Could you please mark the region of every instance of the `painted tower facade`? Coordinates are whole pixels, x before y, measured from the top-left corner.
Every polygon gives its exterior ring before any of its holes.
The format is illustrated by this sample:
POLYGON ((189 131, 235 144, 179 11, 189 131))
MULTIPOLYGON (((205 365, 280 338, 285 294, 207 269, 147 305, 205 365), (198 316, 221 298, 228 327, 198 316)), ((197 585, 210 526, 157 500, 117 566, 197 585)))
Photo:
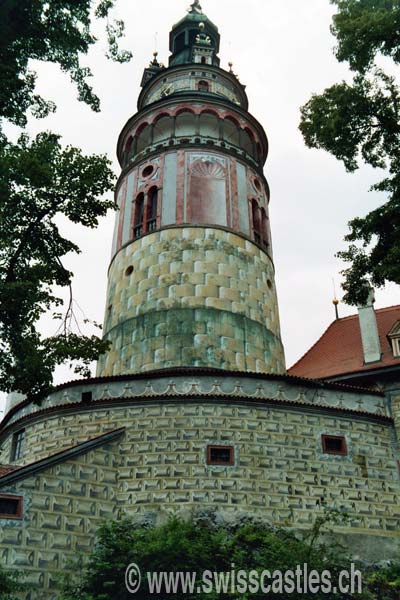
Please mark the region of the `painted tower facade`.
POLYGON ((262 170, 268 154, 268 142, 263 128, 249 112, 245 89, 234 74, 220 68, 218 54, 220 39, 217 27, 204 15, 198 2, 194 2, 187 16, 174 26, 170 35, 171 56, 168 69, 159 63, 156 56, 144 73, 137 112, 124 126, 118 142, 118 156, 122 169, 116 192, 118 207, 112 250, 104 331, 112 346, 111 351, 98 364, 98 376, 111 376, 177 367, 207 367, 265 373, 283 373, 286 369, 281 341, 268 210, 269 188, 262 170))

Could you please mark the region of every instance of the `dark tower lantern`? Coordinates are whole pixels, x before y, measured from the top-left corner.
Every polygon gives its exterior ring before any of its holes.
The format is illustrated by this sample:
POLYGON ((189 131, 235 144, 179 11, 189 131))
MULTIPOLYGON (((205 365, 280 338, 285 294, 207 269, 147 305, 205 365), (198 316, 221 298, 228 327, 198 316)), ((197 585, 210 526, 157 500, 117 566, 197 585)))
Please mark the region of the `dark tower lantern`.
POLYGON ((220 37, 218 29, 203 13, 199 2, 194 2, 191 6, 188 13, 183 19, 173 26, 170 36, 170 47, 171 55, 169 61, 170 66, 192 63, 203 63, 216 66, 220 66, 220 60, 217 55, 220 47, 220 37))

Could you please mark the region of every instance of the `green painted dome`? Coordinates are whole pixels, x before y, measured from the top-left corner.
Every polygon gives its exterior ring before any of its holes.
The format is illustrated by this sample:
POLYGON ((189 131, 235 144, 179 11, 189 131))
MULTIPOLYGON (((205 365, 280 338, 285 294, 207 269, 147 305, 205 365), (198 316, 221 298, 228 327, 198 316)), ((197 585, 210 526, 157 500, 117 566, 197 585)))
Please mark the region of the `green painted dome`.
POLYGON ((193 48, 196 43, 196 39, 200 33, 206 36, 210 39, 210 45, 214 51, 213 64, 219 65, 219 60, 217 56, 219 49, 220 41, 220 37, 217 26, 204 14, 198 1, 195 1, 191 6, 187 15, 174 25, 170 34, 170 50, 172 54, 169 62, 170 66, 193 63, 193 48))

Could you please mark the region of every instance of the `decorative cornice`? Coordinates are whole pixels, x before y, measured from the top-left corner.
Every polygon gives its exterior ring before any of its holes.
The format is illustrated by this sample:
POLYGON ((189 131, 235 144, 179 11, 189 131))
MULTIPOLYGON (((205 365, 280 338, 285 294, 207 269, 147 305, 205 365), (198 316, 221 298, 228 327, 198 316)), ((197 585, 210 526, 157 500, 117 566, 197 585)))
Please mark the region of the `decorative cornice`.
POLYGON ((57 387, 52 394, 45 399, 41 407, 36 406, 27 401, 18 404, 9 411, 1 423, 0 435, 19 424, 60 411, 95 410, 105 404, 113 406, 124 406, 128 402, 162 402, 171 400, 181 402, 201 401, 208 402, 239 402, 286 407, 309 411, 333 413, 339 416, 347 416, 351 415, 381 421, 392 422, 388 403, 382 393, 338 384, 333 384, 281 375, 269 375, 224 371, 216 369, 186 368, 179 368, 135 375, 75 381, 57 387), (89 403, 81 398, 84 391, 92 391, 92 399, 89 403))
MULTIPOLYGON (((246 86, 239 82, 236 76, 232 73, 215 65, 203 65, 195 63, 184 63, 186 64, 172 66, 168 67, 153 77, 145 84, 138 97, 137 106, 138 111, 142 110, 142 104, 143 98, 148 92, 152 85, 157 83, 160 79, 164 79, 167 74, 182 72, 182 73, 201 68, 208 71, 213 72, 227 78, 239 91, 242 97, 244 110, 248 112, 249 104, 245 90, 246 86)), ((229 104, 235 106, 237 106, 227 98, 222 99, 229 104)), ((151 104, 153 107, 157 102, 151 104)), ((170 98, 175 98, 175 93, 172 97, 170 98)), ((196 99, 198 96, 196 93, 196 99)))

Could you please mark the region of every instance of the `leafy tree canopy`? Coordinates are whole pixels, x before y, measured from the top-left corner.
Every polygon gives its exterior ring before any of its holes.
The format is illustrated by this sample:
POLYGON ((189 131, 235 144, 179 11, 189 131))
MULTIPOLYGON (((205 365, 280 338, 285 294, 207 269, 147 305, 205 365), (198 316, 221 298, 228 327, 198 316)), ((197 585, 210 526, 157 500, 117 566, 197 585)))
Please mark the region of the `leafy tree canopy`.
MULTIPOLYGON (((260 590, 250 594, 228 586, 212 592, 209 588, 198 593, 197 586, 202 584, 201 575, 205 570, 218 573, 229 573, 233 568, 245 571, 247 575, 252 572, 296 570, 297 566, 307 564, 309 571, 316 569, 320 574, 327 569, 332 573, 332 581, 337 581, 338 574, 343 569, 348 570, 351 560, 344 548, 334 542, 334 538, 326 537, 328 524, 340 523, 341 517, 336 511, 328 511, 317 518, 313 528, 300 535, 290 530, 272 528, 263 521, 249 518, 240 518, 232 523, 223 522, 213 514, 195 515, 187 522, 173 516, 165 525, 156 527, 150 523, 140 524, 128 519, 106 523, 100 527, 95 548, 85 564, 80 563, 74 566, 75 573, 81 573, 77 579, 66 572, 62 579, 61 600, 123 600, 132 597, 125 586, 125 573, 128 565, 135 562, 142 572, 142 583, 135 595, 139 600, 149 600, 155 595, 150 593, 145 573, 178 572, 198 573, 194 593, 178 589, 167 596, 177 600, 191 600, 251 598, 262 600, 267 596, 260 590)), ((398 579, 399 568, 397 563, 385 569, 365 571, 367 584, 361 594, 341 594, 341 600, 394 600, 398 598, 400 587, 398 579)), ((281 594, 277 588, 273 587, 267 598, 291 598, 298 600, 306 596, 299 593, 281 594)), ((316 599, 336 599, 338 594, 320 592, 311 595, 316 599)))
POLYGON ((356 218, 349 223, 350 231, 344 239, 350 243, 347 250, 337 254, 350 266, 343 271, 344 277, 345 302, 356 304, 363 302, 367 299, 369 284, 381 288, 388 280, 400 284, 400 92, 396 78, 386 73, 377 63, 382 56, 392 59, 395 65, 400 62, 400 0, 330 0, 339 9, 333 20, 332 31, 338 41, 336 56, 339 61, 346 61, 355 73, 352 83, 341 82, 332 86, 319 95, 314 95, 302 109, 300 129, 309 148, 323 148, 343 162, 348 171, 353 172, 359 167, 361 161, 375 168, 387 169, 385 178, 373 186, 373 190, 387 194, 387 202, 362 218, 356 218))
POLYGON ((104 193, 112 188, 115 179, 106 156, 84 156, 79 149, 72 147, 62 148, 58 135, 43 132, 32 141, 23 133, 16 144, 5 142, 0 146, 0 223, 0 389, 7 391, 18 391, 37 401, 49 390, 54 367, 68 360, 78 360, 76 372, 89 375, 88 365, 107 349, 107 344, 95 336, 88 337, 72 332, 71 323, 73 317, 72 296, 65 316, 55 315, 60 325, 58 333, 51 338, 42 338, 37 328, 37 321, 44 312, 63 303, 52 292, 54 284, 71 289, 72 274, 63 266, 62 259, 69 252, 80 252, 74 243, 62 236, 56 221, 56 216, 63 215, 73 222, 92 228, 97 226, 99 217, 103 216, 114 205, 113 201, 102 198, 104 193))
MULTIPOLYGON (((64 72, 68 72, 77 87, 79 100, 87 103, 93 110, 98 111, 100 103, 87 81, 91 74, 90 69, 80 66, 80 54, 86 54, 96 39, 91 30, 92 10, 96 18, 106 18, 113 7, 115 0, 98 0, 95 6, 93 0, 1 0, 0 8, 0 116, 19 126, 25 126, 29 108, 36 117, 43 117, 55 109, 54 103, 45 100, 35 93, 36 74, 29 69, 29 60, 34 59, 58 64, 64 72)), ((131 59, 131 53, 118 50, 118 39, 123 35, 124 25, 122 21, 117 21, 106 26, 109 44, 108 57, 121 62, 131 59)))
POLYGON ((17 391, 38 402, 50 389, 54 367, 67 361, 74 361, 76 373, 90 375, 89 364, 107 349, 108 345, 96 336, 86 336, 81 333, 77 322, 75 328, 71 285, 72 275, 64 266, 62 260, 68 252, 79 252, 79 248, 60 233, 56 218, 61 216, 87 227, 97 227, 98 219, 115 204, 102 196, 112 189, 114 180, 109 161, 103 156, 84 156, 79 149, 72 147, 62 148, 59 136, 45 132, 31 140, 23 133, 15 144, 7 139, 2 129, 3 122, 8 121, 20 127, 26 126, 29 110, 37 117, 45 117, 56 106, 35 93, 36 74, 29 69, 31 59, 54 63, 71 76, 77 87, 79 98, 97 112, 101 103, 86 80, 92 75, 89 69, 81 66, 81 58, 97 40, 91 30, 94 18, 107 19, 106 29, 109 43, 108 57, 120 62, 130 60, 131 53, 119 50, 118 41, 124 30, 123 21, 109 22, 108 18, 116 0, 0 0, 0 314, 0 390, 17 391), (43 338, 37 327, 38 318, 47 311, 63 304, 53 291, 55 285, 70 288, 70 300, 64 315, 54 314, 60 325, 52 337, 43 338))

